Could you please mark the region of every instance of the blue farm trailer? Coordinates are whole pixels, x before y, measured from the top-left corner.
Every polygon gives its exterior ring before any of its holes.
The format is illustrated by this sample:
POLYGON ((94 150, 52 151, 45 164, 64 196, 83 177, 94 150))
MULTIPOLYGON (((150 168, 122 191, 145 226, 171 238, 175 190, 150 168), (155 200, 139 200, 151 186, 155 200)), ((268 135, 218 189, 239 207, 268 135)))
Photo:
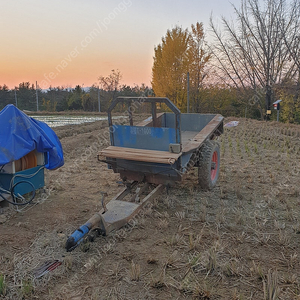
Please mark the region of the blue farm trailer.
POLYGON ((104 200, 105 194, 102 194, 102 201, 103 209, 97 213, 69 237, 66 246, 67 251, 71 251, 95 228, 104 235, 123 226, 138 213, 140 209, 166 186, 171 186, 184 179, 190 169, 198 167, 198 182, 200 187, 205 190, 210 190, 217 184, 220 168, 220 151, 219 146, 215 139, 223 133, 223 116, 215 114, 182 113, 168 98, 148 97, 118 97, 111 105, 108 110, 108 118, 110 137, 110 146, 102 150, 98 156, 98 160, 105 162, 115 173, 119 173, 125 187, 121 192, 105 205, 104 200), (146 104, 150 105, 152 116, 134 126, 133 120, 133 111, 146 104), (129 125, 122 125, 124 120, 120 119, 113 123, 112 112, 117 107, 127 107, 126 114, 129 118, 129 125), (157 105, 167 108, 169 112, 157 113, 157 105), (145 198, 141 195, 147 191, 145 198), (129 195, 129 200, 123 201, 129 195))

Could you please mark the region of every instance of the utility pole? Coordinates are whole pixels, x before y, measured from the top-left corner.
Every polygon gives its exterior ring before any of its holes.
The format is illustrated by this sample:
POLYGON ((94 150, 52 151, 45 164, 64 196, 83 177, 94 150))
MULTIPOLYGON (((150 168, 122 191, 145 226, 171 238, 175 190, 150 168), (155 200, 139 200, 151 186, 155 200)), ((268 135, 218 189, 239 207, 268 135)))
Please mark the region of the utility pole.
POLYGON ((36 97, 37 111, 39 111, 39 107, 38 98, 38 89, 37 80, 36 82, 36 97))
POLYGON ((189 91, 190 87, 189 86, 189 72, 187 72, 187 113, 189 113, 190 100, 189 97, 190 99, 189 91))
POLYGON ((101 112, 101 110, 100 107, 101 109, 100 104, 100 90, 98 85, 98 111, 101 112))
POLYGON ((15 99, 16 107, 18 107, 17 99, 16 88, 15 89, 15 99))

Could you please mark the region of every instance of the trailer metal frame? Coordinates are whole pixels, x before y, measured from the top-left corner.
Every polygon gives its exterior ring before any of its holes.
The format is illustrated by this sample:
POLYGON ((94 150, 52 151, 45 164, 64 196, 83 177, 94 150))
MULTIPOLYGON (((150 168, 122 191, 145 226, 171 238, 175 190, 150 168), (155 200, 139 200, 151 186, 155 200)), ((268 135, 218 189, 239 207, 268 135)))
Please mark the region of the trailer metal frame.
POLYGON ((189 170, 193 167, 203 168, 208 174, 216 182, 219 171, 219 152, 215 150, 217 146, 209 142, 223 133, 223 117, 218 114, 181 114, 180 110, 167 98, 155 97, 151 98, 143 97, 119 97, 113 101, 108 110, 108 120, 111 145, 101 151, 98 155, 98 160, 107 163, 109 168, 119 174, 125 187, 122 191, 106 204, 102 195, 103 208, 72 234, 68 239, 66 245, 67 251, 71 251, 77 247, 94 228, 105 235, 122 227, 135 217, 142 208, 156 197, 164 188, 184 179, 189 170), (112 111, 119 103, 127 105, 127 112, 129 119, 129 125, 113 124, 112 117, 112 111), (133 110, 146 102, 151 104, 151 117, 133 126, 133 110), (172 113, 157 113, 157 103, 162 103, 172 111, 172 113), (129 195, 129 200, 123 200, 129 195), (139 186, 142 182, 143 186, 139 186))

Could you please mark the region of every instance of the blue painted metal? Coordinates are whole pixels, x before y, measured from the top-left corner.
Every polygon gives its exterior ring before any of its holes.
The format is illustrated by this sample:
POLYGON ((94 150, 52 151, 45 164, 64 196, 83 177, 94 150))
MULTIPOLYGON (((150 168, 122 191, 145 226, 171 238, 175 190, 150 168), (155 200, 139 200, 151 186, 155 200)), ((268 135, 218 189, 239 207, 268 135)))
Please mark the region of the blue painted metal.
POLYGON ((175 124, 174 128, 176 128, 176 143, 181 144, 181 113, 179 109, 167 98, 159 97, 117 97, 112 103, 108 109, 108 119, 109 127, 111 128, 110 132, 111 144, 112 146, 116 146, 114 143, 114 131, 112 130, 113 126, 112 119, 112 111, 118 103, 126 103, 128 106, 128 115, 130 119, 130 124, 132 127, 133 123, 131 109, 132 106, 137 107, 145 103, 151 103, 152 107, 152 120, 154 120, 154 126, 155 128, 156 116, 156 109, 153 104, 159 103, 163 103, 169 107, 173 112, 175 116, 175 124))
POLYGON ((175 114, 175 121, 176 137, 176 143, 179 144, 180 144, 180 149, 182 145, 181 144, 181 114, 175 114))
MULTIPOLYGON (((189 114, 181 114, 181 131, 194 131, 198 133, 199 132, 216 116, 212 114, 195 114, 191 113, 189 114)), ((165 113, 165 127, 171 128, 175 128, 175 125, 174 114, 170 113, 165 113)))
POLYGON ((168 151, 170 143, 176 143, 176 133, 174 128, 149 127, 141 126, 136 126, 114 125, 113 144, 114 146, 123 147, 143 149, 151 150, 168 151))
MULTIPOLYGON (((14 173, 0 173, 0 186, 5 189, 9 191, 10 191, 11 187, 15 184, 22 181, 27 181, 33 184, 35 190, 44 187, 45 183, 44 182, 44 166, 38 166, 33 168, 14 173)), ((24 183, 20 183, 15 187, 14 192, 17 196, 17 194, 23 195, 27 193, 32 192, 32 186, 29 184, 24 183)))
POLYGON ((68 239, 67 242, 67 246, 66 244, 67 251, 71 251, 77 247, 83 240, 86 235, 87 234, 89 233, 91 224, 87 224, 87 223, 80 227, 75 231, 72 234, 68 239))
POLYGON ((177 143, 180 149, 179 156, 176 162, 172 164, 164 164, 152 162, 147 162, 123 159, 121 154, 119 158, 107 158, 108 165, 125 180, 145 181, 157 184, 170 184, 180 180, 190 167, 197 164, 197 157, 198 153, 195 150, 201 146, 205 139, 209 138, 215 131, 217 136, 222 132, 216 126, 222 126, 223 119, 219 119, 219 125, 214 122, 210 125, 208 124, 217 116, 214 114, 195 114, 193 113, 181 114, 180 110, 167 98, 153 97, 146 98, 122 97, 118 97, 111 105, 108 110, 108 117, 111 135, 111 145, 121 147, 150 150, 170 151, 168 145, 177 143), (132 107, 147 103, 151 104, 152 117, 148 118, 148 122, 143 121, 143 126, 133 126, 132 118, 132 114, 128 114, 130 118, 130 126, 113 125, 112 120, 112 109, 119 103, 128 105, 128 112, 132 107), (173 112, 161 114, 157 119, 156 108, 156 103, 163 103, 173 112), (203 131, 203 136, 196 138, 196 136, 203 131), (180 152, 184 149, 184 152, 180 152))
POLYGON ((78 243, 89 231, 90 230, 88 226, 87 225, 83 225, 75 231, 71 236, 72 237, 73 237, 75 242, 78 243))

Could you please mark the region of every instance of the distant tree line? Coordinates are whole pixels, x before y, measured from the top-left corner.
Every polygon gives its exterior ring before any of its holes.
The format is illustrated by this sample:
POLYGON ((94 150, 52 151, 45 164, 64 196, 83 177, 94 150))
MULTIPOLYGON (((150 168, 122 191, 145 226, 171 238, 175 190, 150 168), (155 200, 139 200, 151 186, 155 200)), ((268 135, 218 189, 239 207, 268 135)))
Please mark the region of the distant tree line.
POLYGON ((6 85, 0 86, 0 109, 2 109, 8 104, 15 104, 20 110, 37 111, 37 97, 38 99, 38 107, 39 111, 56 112, 72 110, 80 110, 90 112, 99 112, 99 98, 100 100, 100 108, 101 112, 106 112, 109 106, 114 99, 119 96, 146 97, 154 95, 152 89, 144 85, 131 87, 127 85, 120 85, 121 74, 118 70, 116 71, 112 70, 112 72, 108 77, 99 76, 99 86, 94 85, 88 89, 84 89, 78 85, 74 88, 56 87, 51 87, 48 89, 43 91, 39 89, 36 89, 35 85, 28 82, 19 83, 19 86, 14 89, 9 89, 6 85))
MULTIPOLYGON (((39 111, 55 112, 79 110, 89 112, 98 112, 98 93, 100 97, 100 104, 101 112, 106 112, 113 99, 119 96, 145 97, 155 96, 152 89, 144 85, 131 87, 127 85, 121 85, 114 89, 105 87, 101 88, 97 86, 90 87, 88 91, 77 85, 75 88, 51 87, 46 91, 42 91, 38 88, 39 111)), ((240 89, 228 85, 224 83, 217 83, 213 84, 206 84, 199 90, 197 107, 192 100, 190 112, 209 113, 218 113, 227 116, 245 117, 258 119, 262 118, 260 110, 257 106, 257 100, 264 95, 254 95, 251 88, 245 90, 241 93, 240 89)), ((35 84, 25 83, 20 83, 17 89, 9 89, 6 85, 0 86, 0 110, 4 108, 7 104, 15 104, 20 110, 37 111, 36 94, 35 84)), ((284 87, 278 88, 278 92, 282 93, 282 99, 284 99, 281 111, 281 120, 285 122, 299 123, 299 119, 295 118, 294 107, 294 98, 293 93, 297 93, 298 86, 293 83, 289 83, 284 87)), ((146 107, 143 107, 135 112, 149 112, 150 108, 146 107)), ((271 118, 275 119, 276 115, 274 112, 271 118)), ((186 107, 181 110, 185 112, 186 107)), ((124 107, 119 109, 124 111, 124 107)))

